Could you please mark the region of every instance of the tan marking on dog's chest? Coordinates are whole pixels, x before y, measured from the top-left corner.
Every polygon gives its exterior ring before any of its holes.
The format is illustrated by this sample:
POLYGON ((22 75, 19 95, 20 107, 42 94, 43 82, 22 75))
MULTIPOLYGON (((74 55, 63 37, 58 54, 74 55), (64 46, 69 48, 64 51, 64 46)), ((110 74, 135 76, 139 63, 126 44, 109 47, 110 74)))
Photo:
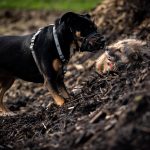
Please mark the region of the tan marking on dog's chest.
POLYGON ((54 59, 52 63, 53 68, 55 71, 59 71, 62 67, 62 64, 60 60, 58 59, 54 59))
POLYGON ((79 41, 81 37, 81 32, 77 31, 76 30, 75 34, 77 38, 77 42, 79 46, 80 48, 82 44, 82 43, 83 42, 79 41))
POLYGON ((77 38, 81 37, 81 32, 80 31, 76 31, 75 33, 76 37, 79 37, 77 38))

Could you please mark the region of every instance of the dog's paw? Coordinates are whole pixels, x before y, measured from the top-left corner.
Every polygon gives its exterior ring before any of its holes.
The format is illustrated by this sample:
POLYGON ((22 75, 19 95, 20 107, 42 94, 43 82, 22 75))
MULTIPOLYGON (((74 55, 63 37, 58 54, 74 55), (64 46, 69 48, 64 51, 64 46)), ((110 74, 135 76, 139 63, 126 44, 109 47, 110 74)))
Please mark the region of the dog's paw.
POLYGON ((58 106, 62 106, 65 102, 64 98, 63 98, 59 96, 58 96, 54 98, 55 102, 58 106))

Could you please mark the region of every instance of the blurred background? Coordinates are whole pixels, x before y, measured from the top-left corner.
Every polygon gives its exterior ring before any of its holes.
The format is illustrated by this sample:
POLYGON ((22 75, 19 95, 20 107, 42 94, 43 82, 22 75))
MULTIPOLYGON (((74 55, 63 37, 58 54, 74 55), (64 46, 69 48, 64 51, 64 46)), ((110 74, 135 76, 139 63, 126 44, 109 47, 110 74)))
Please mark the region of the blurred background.
POLYGON ((77 12, 82 13, 88 12, 96 7, 96 5, 100 4, 102 0, 52 0, 0 0, 0 34, 2 35, 15 34, 28 34, 28 33, 33 31, 42 26, 46 26, 46 25, 54 22, 55 18, 59 16, 68 11, 73 11, 77 12))
POLYGON ((77 12, 87 11, 96 6, 96 4, 100 3, 103 0, 1 0, 0 3, 0 8, 13 9, 28 9, 26 10, 33 9, 43 10, 58 11, 79 11, 77 12))

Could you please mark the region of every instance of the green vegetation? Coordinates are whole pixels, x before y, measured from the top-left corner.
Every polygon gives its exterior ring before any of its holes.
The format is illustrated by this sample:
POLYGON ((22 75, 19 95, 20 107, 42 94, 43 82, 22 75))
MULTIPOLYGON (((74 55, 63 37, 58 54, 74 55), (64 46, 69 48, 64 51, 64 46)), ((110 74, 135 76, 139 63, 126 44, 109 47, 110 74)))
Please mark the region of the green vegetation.
POLYGON ((0 9, 8 8, 11 9, 45 9, 50 10, 67 11, 71 10, 76 11, 87 11, 93 8, 99 3, 103 0, 0 0, 0 9))

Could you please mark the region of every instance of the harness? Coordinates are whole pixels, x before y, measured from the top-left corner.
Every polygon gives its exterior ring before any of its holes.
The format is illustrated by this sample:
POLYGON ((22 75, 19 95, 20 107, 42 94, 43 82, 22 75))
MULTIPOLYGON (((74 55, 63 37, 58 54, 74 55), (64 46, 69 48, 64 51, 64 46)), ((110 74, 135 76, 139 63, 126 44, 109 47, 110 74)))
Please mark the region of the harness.
MULTIPOLYGON (((38 67, 39 73, 40 71, 41 75, 43 75, 43 71, 42 71, 38 60, 34 50, 35 41, 38 35, 39 35, 43 28, 39 28, 39 30, 35 33, 31 39, 30 47, 31 51, 33 57, 37 67, 38 67)), ((66 63, 67 61, 64 56, 62 52, 58 38, 56 31, 56 28, 54 24, 50 24, 53 26, 53 35, 57 51, 60 58, 63 63, 66 63)), ((66 66, 63 67, 63 72, 66 73, 66 66)), ((73 51, 73 49, 72 47, 70 51, 73 51)))

